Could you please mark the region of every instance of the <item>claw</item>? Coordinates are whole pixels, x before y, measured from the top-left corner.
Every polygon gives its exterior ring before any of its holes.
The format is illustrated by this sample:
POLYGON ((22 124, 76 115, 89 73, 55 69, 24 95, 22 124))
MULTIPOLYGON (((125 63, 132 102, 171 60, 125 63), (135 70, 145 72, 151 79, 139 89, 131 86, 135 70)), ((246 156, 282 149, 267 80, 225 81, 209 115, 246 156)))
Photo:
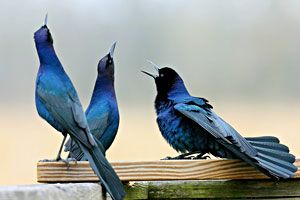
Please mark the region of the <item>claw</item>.
POLYGON ((161 159, 162 160, 171 160, 173 158, 169 156, 166 157, 161 159))
POLYGON ((207 159, 211 159, 210 156, 203 154, 199 154, 192 159, 205 159, 203 160, 207 159))
POLYGON ((204 154, 202 154, 198 151, 194 152, 192 152, 184 153, 178 156, 174 157, 172 157, 168 156, 160 160, 179 160, 184 159, 189 160, 197 158, 199 155, 195 156, 192 155, 195 154, 201 154, 202 157, 204 154))
POLYGON ((57 160, 55 159, 42 159, 44 160, 39 160, 39 162, 55 162, 57 160))
POLYGON ((58 161, 64 162, 66 164, 67 168, 68 171, 71 166, 70 163, 73 162, 75 162, 75 165, 77 165, 77 160, 75 158, 71 158, 63 159, 59 158, 61 159, 57 160, 58 161))
POLYGON ((180 160, 185 159, 186 160, 194 158, 193 157, 189 155, 188 156, 185 154, 181 154, 181 155, 174 157, 167 156, 167 157, 160 159, 163 160, 180 160))

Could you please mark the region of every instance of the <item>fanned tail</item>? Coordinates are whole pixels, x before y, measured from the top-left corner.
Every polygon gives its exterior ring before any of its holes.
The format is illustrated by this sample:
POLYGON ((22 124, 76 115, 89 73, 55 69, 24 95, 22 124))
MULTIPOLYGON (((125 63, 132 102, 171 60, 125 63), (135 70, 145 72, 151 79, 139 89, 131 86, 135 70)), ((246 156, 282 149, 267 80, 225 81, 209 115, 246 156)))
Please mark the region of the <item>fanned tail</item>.
POLYGON ((262 136, 264 137, 259 137, 245 138, 258 152, 257 156, 254 159, 258 162, 254 163, 259 167, 257 168, 262 168, 268 172, 272 176, 276 178, 284 178, 284 179, 293 177, 295 172, 299 169, 293 164, 295 161, 295 156, 289 153, 289 149, 286 145, 281 144, 278 138, 271 136, 262 136))
POLYGON ((77 143, 75 143, 71 138, 66 142, 64 150, 65 152, 69 152, 68 158, 73 158, 77 160, 78 161, 86 161, 87 159, 85 158, 83 153, 80 147, 79 147, 77 143))
POLYGON ((101 182, 105 187, 108 192, 114 200, 120 200, 124 199, 125 195, 125 193, 123 185, 119 178, 110 164, 107 160, 99 147, 98 148, 99 143, 96 141, 98 145, 93 147, 90 149, 88 148, 83 144, 75 138, 72 138, 78 145, 81 149, 84 154, 84 155, 88 160, 92 168, 101 181, 101 182))
MULTIPOLYGON (((78 161, 87 161, 87 159, 84 155, 84 154, 81 149, 78 145, 77 143, 76 143, 70 138, 65 145, 65 147, 64 151, 66 152, 70 151, 69 152, 68 158, 73 158, 77 160, 78 161)), ((94 138, 97 144, 104 156, 105 156, 105 150, 101 142, 96 138, 94 138)))

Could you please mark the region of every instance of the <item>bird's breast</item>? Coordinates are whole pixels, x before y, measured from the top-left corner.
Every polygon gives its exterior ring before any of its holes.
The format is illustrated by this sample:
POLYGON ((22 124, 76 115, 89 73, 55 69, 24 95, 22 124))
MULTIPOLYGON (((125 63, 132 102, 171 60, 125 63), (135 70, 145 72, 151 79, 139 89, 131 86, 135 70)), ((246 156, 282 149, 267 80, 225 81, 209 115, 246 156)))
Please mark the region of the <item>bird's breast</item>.
POLYGON ((204 152, 208 151, 208 142, 209 138, 208 138, 206 133, 196 124, 192 121, 183 116, 175 110, 170 103, 165 105, 159 104, 161 105, 156 105, 157 115, 157 122, 162 135, 166 140, 176 151, 184 153, 187 152, 201 151, 204 152))

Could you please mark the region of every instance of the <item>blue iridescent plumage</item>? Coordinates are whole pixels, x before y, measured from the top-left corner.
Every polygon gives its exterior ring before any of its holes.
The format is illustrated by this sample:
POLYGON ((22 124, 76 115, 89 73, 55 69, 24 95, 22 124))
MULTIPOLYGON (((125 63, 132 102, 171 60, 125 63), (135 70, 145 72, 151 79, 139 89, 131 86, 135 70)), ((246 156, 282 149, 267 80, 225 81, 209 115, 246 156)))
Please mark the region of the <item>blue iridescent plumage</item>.
MULTIPOLYGON (((119 114, 115 91, 114 86, 114 64, 113 55, 116 43, 114 43, 111 48, 108 54, 101 59, 98 64, 98 73, 91 100, 89 105, 86 111, 86 116, 91 132, 97 140, 101 142, 104 148, 104 153, 111 145, 114 140, 118 130, 119 124, 119 114)), ((75 145, 69 140, 66 145, 65 151, 71 151, 69 156, 78 160, 84 160, 83 154, 76 144, 75 145)))
POLYGON ((191 96, 187 90, 182 79, 175 70, 165 67, 158 70, 157 76, 144 72, 155 79, 157 94, 155 101, 155 107, 157 115, 157 122, 160 130, 163 136, 172 147, 178 152, 187 153, 176 158, 184 158, 192 153, 198 153, 197 158, 201 158, 204 154, 209 153, 215 156, 223 158, 235 158, 243 160, 272 178, 287 178, 292 177, 297 170, 297 166, 293 165, 295 161, 295 156, 289 153, 289 148, 279 142, 278 138, 271 136, 248 138, 243 137, 232 127, 216 114, 213 112, 212 107, 206 99, 191 96))
MULTIPOLYGON (((122 183, 121 182, 111 166, 104 156, 100 149, 101 143, 96 143, 91 133, 82 107, 76 91, 70 79, 64 70, 54 50, 52 37, 46 24, 34 33, 34 38, 35 42, 40 64, 36 82, 36 94, 35 92, 36 106, 37 110, 40 116, 48 122, 53 127, 64 135, 64 139, 69 134, 70 136, 80 147, 89 161, 92 168, 99 178, 113 199, 123 199, 125 195, 122 183)), ((62 159, 60 157, 61 147, 57 159, 58 160, 62 159)))

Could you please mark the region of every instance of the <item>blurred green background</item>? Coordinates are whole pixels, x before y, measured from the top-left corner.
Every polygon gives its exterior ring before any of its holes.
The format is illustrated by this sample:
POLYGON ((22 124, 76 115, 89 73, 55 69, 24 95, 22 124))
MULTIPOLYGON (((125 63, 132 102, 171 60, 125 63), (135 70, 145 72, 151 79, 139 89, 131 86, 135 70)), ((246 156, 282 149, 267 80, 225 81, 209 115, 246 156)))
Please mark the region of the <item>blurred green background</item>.
POLYGON ((33 40, 33 33, 42 25, 45 14, 49 13, 48 24, 53 36, 56 50, 61 61, 76 87, 84 107, 88 105, 96 76, 96 66, 99 59, 106 53, 113 42, 118 41, 115 53, 116 73, 116 86, 121 118, 121 122, 117 138, 107 153, 110 160, 146 160, 159 159, 168 155, 173 156, 177 153, 164 141, 157 128, 153 103, 156 94, 153 80, 140 73, 140 69, 152 70, 145 59, 149 59, 163 66, 172 66, 180 73, 191 93, 196 96, 206 97, 214 105, 215 111, 238 130, 244 136, 273 135, 279 137, 283 143, 287 144, 296 155, 300 155, 299 139, 300 107, 300 1, 294 0, 233 0, 223 1, 213 0, 131 1, 106 1, 88 0, 84 1, 17 0, 0 2, 0 92, 0 149, 1 153, 0 168, 0 185, 27 184, 36 182, 36 162, 41 159, 55 158, 62 136, 38 116, 34 104, 34 94, 35 78, 39 66, 33 40))

